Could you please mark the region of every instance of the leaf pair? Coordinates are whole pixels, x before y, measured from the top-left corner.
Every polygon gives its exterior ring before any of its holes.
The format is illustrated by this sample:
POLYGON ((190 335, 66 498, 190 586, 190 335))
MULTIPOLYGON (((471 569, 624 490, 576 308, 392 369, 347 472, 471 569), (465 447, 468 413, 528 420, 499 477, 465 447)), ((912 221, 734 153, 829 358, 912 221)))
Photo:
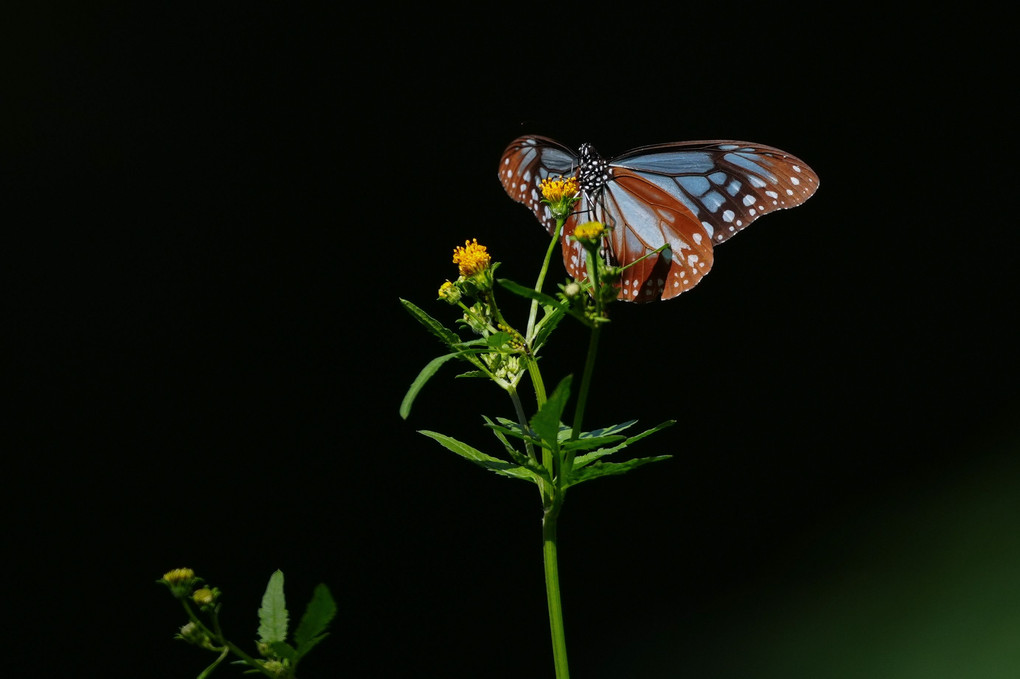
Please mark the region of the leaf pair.
POLYGON ((405 419, 409 416, 411 407, 415 399, 429 379, 435 375, 443 364, 452 359, 458 358, 468 360, 480 368, 480 361, 470 359, 480 354, 489 353, 506 341, 509 335, 505 333, 498 333, 489 337, 465 342, 455 333, 412 302, 402 299, 400 301, 411 315, 449 348, 453 352, 435 358, 422 369, 405 394, 400 407, 400 416, 405 419))
POLYGON ((270 655, 290 666, 292 676, 298 663, 307 653, 327 636, 326 628, 336 613, 336 605, 328 588, 323 583, 317 586, 293 636, 294 646, 287 642, 289 616, 284 595, 284 574, 278 569, 272 575, 263 596, 262 604, 258 612, 260 624, 258 630, 259 641, 268 648, 270 655))
POLYGON ((563 490, 571 486, 603 476, 622 474, 647 463, 671 459, 671 454, 631 459, 623 462, 603 462, 602 458, 620 451, 642 439, 675 423, 672 419, 630 437, 618 433, 636 424, 635 420, 588 432, 582 432, 575 438, 571 438, 572 430, 560 421, 569 391, 569 376, 558 387, 531 421, 527 431, 511 420, 499 417, 495 422, 485 417, 486 424, 501 442, 513 461, 509 461, 492 456, 450 436, 426 430, 420 432, 438 442, 449 450, 492 472, 508 477, 531 481, 539 485, 552 484, 563 490), (558 465, 558 477, 553 479, 549 471, 510 443, 511 438, 551 451, 554 459, 565 461, 558 465))

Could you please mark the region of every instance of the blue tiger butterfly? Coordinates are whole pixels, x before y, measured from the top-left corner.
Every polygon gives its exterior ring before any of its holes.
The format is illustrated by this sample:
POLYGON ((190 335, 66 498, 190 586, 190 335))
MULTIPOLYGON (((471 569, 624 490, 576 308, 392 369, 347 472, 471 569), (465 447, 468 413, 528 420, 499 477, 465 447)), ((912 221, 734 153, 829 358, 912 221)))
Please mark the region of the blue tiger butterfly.
POLYGON ((678 142, 640 147, 605 161, 589 143, 581 145, 578 154, 555 140, 540 136, 523 136, 513 141, 502 154, 498 175, 508 195, 527 206, 551 234, 556 223, 547 205, 541 202, 540 181, 551 176, 577 176, 582 198, 564 225, 561 238, 564 263, 569 275, 578 280, 586 278, 586 250, 570 237, 578 224, 591 220, 598 221, 610 228, 603 255, 611 265, 628 266, 666 243, 671 247, 624 270, 619 298, 640 303, 673 298, 695 286, 710 269, 713 261, 713 245, 724 242, 763 214, 800 205, 813 195, 819 184, 818 176, 803 161, 779 149, 755 143, 723 140, 678 142))

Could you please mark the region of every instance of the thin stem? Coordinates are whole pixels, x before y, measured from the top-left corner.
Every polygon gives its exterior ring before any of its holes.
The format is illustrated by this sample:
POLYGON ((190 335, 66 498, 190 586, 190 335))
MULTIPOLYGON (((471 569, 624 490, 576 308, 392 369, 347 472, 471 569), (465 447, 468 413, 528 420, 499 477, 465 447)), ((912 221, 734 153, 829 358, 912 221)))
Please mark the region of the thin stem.
POLYGON ((555 672, 556 679, 569 679, 569 674, 559 582, 557 551, 557 521, 563 495, 559 495, 547 509, 543 518, 543 550, 547 595, 555 672))
POLYGON ((180 600, 190 620, 201 628, 209 637, 214 639, 220 643, 222 648, 231 651, 252 667, 268 677, 274 677, 276 676, 253 658, 224 637, 218 621, 218 615, 214 612, 212 617, 215 630, 210 630, 208 626, 203 623, 194 612, 186 600, 182 599, 180 600))
MULTIPOLYGON (((592 381, 601 331, 601 325, 597 324, 592 327, 587 355, 573 420, 571 435, 571 440, 577 439, 582 429, 584 415, 592 381)), ((569 473, 572 469, 574 457, 574 451, 566 451, 564 463, 565 473, 569 473)))
MULTIPOLYGON (((522 433, 528 431, 528 421, 518 393, 512 384, 507 389, 511 397, 522 433)), ((537 462, 534 447, 530 440, 525 439, 525 447, 528 455, 531 460, 537 462)))
MULTIPOLYGON (((544 259, 535 287, 535 291, 541 293, 552 255, 559 240, 560 233, 565 219, 558 219, 544 259)), ((527 342, 530 344, 533 338, 534 329, 537 315, 538 304, 538 300, 532 300, 530 309, 526 335, 527 342)))

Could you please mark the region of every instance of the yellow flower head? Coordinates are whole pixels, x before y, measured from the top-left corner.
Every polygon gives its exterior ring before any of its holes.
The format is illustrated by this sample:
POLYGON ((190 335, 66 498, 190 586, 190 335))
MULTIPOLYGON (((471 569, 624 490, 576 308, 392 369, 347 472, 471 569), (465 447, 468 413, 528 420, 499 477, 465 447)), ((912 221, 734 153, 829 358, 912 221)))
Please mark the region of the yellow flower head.
POLYGON ((183 599, 189 596, 194 587, 201 579, 196 577, 194 571, 189 568, 177 568, 165 573, 162 579, 158 581, 164 584, 168 587, 175 598, 183 599))
POLYGON ((554 218, 565 220, 570 214, 574 206, 580 199, 578 183, 576 177, 563 178, 564 177, 547 177, 541 181, 539 187, 543 196, 543 202, 547 204, 554 218))
POLYGON ((602 223, 595 221, 590 221, 579 225, 574 230, 573 235, 576 239, 586 241, 595 241, 599 239, 605 231, 605 227, 602 223))
POLYGON ((195 602, 200 605, 209 605, 216 599, 216 592, 208 588, 202 588, 193 592, 192 597, 195 602))
POLYGON ((438 297, 446 301, 451 304, 455 304, 460 301, 462 294, 460 289, 453 283, 448 280, 440 286, 438 293, 438 297))
POLYGON ((453 263, 458 264, 460 276, 472 276, 485 270, 490 266, 491 258, 487 252, 486 247, 478 244, 476 238, 471 241, 465 241, 465 245, 454 248, 453 263))
POLYGON ((565 179, 561 176, 557 177, 547 177, 540 182, 540 189, 545 200, 551 203, 559 203, 566 199, 571 199, 575 197, 578 192, 578 183, 576 177, 570 177, 565 179))
POLYGON ((177 585, 194 580, 195 574, 193 570, 189 568, 176 568, 164 574, 163 579, 171 586, 177 585))

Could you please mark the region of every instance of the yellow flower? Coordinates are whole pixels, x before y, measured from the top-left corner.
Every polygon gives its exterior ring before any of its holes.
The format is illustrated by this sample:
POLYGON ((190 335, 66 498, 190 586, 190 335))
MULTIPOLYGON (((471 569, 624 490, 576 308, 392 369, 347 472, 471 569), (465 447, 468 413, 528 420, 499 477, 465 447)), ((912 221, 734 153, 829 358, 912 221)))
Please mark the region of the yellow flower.
POLYGON ((486 270, 490 265, 491 259, 484 246, 478 244, 477 239, 470 241, 465 241, 465 246, 459 246, 454 250, 453 263, 458 264, 459 270, 461 276, 472 276, 486 270))
POLYGON ((558 219, 566 219, 570 214, 575 203, 580 200, 578 183, 576 177, 563 178, 564 177, 547 177, 541 181, 539 187, 543 196, 543 201, 547 204, 554 217, 558 219))
POLYGON ((578 225, 573 232, 573 237, 579 240, 593 242, 598 240, 604 232, 605 228, 602 223, 595 221, 591 221, 578 225))
POLYGON ((440 286, 438 293, 438 298, 445 300, 451 304, 455 304, 460 301, 462 295, 460 289, 454 284, 448 280, 440 286))
POLYGON ((189 568, 177 568, 165 573, 162 579, 158 581, 164 584, 168 587, 175 598, 183 599, 189 596, 193 588, 201 579, 196 577, 194 571, 189 568))
POLYGON ((551 177, 547 177, 540 182, 540 189, 545 200, 552 204, 561 202, 565 199, 570 199, 576 196, 578 192, 578 185, 576 177, 570 177, 565 179, 561 176, 555 178, 551 177))
POLYGON ((215 592, 208 588, 202 588, 195 591, 192 595, 193 600, 200 605, 207 605, 212 603, 215 599, 215 592))
POLYGON ((172 586, 178 585, 192 580, 196 576, 193 570, 189 568, 177 568, 165 573, 162 579, 172 586))

